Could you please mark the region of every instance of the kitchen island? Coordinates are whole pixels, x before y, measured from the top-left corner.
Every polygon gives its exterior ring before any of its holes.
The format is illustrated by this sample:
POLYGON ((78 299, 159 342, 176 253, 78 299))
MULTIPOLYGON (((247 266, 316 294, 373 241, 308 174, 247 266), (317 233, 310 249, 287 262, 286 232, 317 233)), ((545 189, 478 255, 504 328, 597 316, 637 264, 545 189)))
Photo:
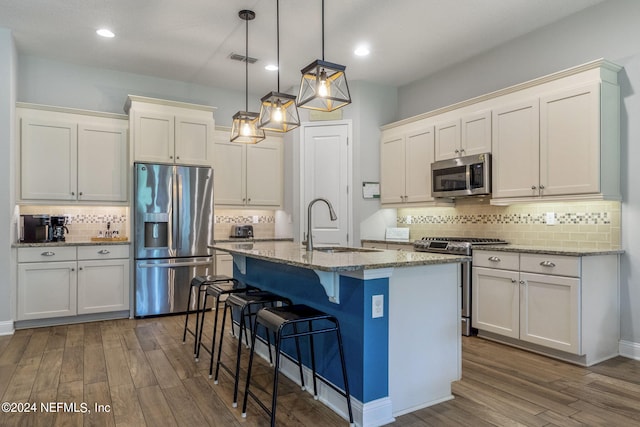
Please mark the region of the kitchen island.
MULTIPOLYGON (((357 248, 317 248, 310 252, 295 242, 256 242, 252 243, 216 243, 211 248, 232 253, 234 261, 234 277, 241 281, 290 298, 296 303, 306 304, 338 317, 342 329, 349 382, 356 425, 375 426, 390 423, 395 417, 451 398, 451 382, 459 379, 461 371, 460 303, 460 263, 469 262, 470 257, 400 251, 357 248)), ((319 373, 337 386, 343 387, 334 339, 327 337, 326 341, 316 340, 317 365, 319 373)), ((346 404, 343 398, 329 387, 319 387, 320 400, 342 415, 346 415, 346 404)), ((282 366, 284 374, 299 382, 295 365, 285 360, 282 366)))

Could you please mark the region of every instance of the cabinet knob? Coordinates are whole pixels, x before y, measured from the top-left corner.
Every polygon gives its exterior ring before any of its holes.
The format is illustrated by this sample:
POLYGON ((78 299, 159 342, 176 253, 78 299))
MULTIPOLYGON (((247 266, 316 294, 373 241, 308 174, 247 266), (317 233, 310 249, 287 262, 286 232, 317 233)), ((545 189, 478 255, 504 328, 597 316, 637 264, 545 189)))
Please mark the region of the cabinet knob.
POLYGON ((46 251, 40 254, 43 256, 54 256, 55 254, 55 252, 50 251, 46 251))
POLYGON ((71 271, 74 272, 75 270, 75 268, 71 268, 71 271))
POLYGON ((462 154, 466 153, 465 152, 465 149, 461 149, 460 152, 462 154))
POLYGON ((523 280, 521 280, 519 281, 520 285, 524 285, 527 283, 523 280))
POLYGON ((169 159, 173 159, 173 156, 171 155, 170 154, 169 159))
POLYGON ((77 269, 82 270, 83 270, 83 267, 80 267, 77 269))
POLYGON ((539 263, 541 264, 540 265, 544 267, 551 267, 551 268, 556 266, 556 264, 550 261, 543 261, 539 263))
POLYGON ((71 192, 71 195, 74 196, 75 196, 75 192, 71 192))
POLYGON ((545 186, 544 185, 540 185, 539 188, 540 190, 541 188, 541 190, 545 188, 545 186))
POLYGON ((79 192, 79 195, 82 196, 83 194, 83 192, 79 192))
POLYGON ((455 154, 459 154, 460 152, 460 150, 456 149, 455 152, 455 154))
POLYGON ((511 283, 515 283, 518 281, 515 279, 511 279, 511 283))
POLYGON ((248 198, 248 202, 251 202, 251 198, 248 198))
POLYGON ((499 257, 495 256, 490 256, 488 259, 489 261, 494 262, 499 262, 502 260, 499 257))
POLYGON ((177 157, 175 158, 179 160, 181 158, 179 156, 175 156, 177 157))
POLYGON ((532 191, 533 190, 536 190, 538 188, 535 186, 531 186, 532 191))

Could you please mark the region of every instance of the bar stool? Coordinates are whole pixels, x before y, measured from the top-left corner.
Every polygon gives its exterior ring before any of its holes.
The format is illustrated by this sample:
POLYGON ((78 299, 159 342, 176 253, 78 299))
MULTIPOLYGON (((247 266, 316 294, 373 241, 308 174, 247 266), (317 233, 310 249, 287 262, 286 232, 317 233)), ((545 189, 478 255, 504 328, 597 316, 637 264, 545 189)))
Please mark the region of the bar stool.
POLYGON ((187 332, 193 336, 194 336, 194 356, 197 360, 198 354, 198 347, 200 335, 199 331, 200 321, 200 312, 205 310, 200 308, 201 295, 206 292, 208 286, 214 283, 232 282, 234 278, 224 275, 209 275, 205 276, 196 276, 191 280, 186 312, 182 343, 185 344, 187 332), (196 316, 195 329, 194 331, 188 327, 188 322, 192 300, 193 288, 197 288, 197 303, 195 311, 196 316))
MULTIPOLYGON (((195 358, 196 362, 199 361, 199 353, 202 348, 213 358, 213 350, 215 347, 218 319, 218 315, 217 311, 220 305, 220 299, 225 295, 236 293, 254 291, 259 291, 259 288, 242 283, 235 279, 225 282, 214 282, 208 285, 205 292, 200 322, 198 342, 198 346, 195 358), (209 296, 213 297, 215 301, 213 307, 216 311, 214 321, 212 336, 211 350, 202 344, 202 336, 208 298, 209 296)), ((245 337, 246 345, 249 345, 247 334, 245 329, 245 337)))
MULTIPOLYGON (((234 385, 233 408, 237 407, 237 396, 238 392, 243 330, 246 330, 247 320, 249 321, 249 325, 259 309, 269 306, 274 306, 279 303, 289 305, 293 304, 289 299, 267 291, 251 291, 231 294, 226 298, 219 340, 214 384, 218 384, 219 371, 221 367, 234 377, 234 385), (239 332, 237 349, 236 354, 236 363, 234 372, 221 361, 222 349, 227 312, 232 314, 234 309, 239 310, 240 314, 239 319, 239 332)), ((271 344, 269 335, 267 332, 266 340, 269 350, 270 361, 272 360, 271 353, 271 344)), ((213 357, 210 363, 209 377, 212 378, 213 362, 213 357)), ((255 345, 255 339, 252 339, 252 345, 255 345)), ((213 347, 210 352, 213 353, 213 347)))
MULTIPOLYGON (((338 319, 334 316, 325 313, 303 304, 297 304, 288 306, 263 308, 256 315, 252 333, 252 346, 255 340, 257 327, 261 325, 275 334, 275 345, 276 357, 274 373, 271 410, 250 390, 250 384, 254 353, 254 347, 251 348, 243 403, 242 416, 246 417, 248 396, 252 397, 271 417, 271 427, 275 426, 280 353, 282 340, 305 336, 309 336, 311 363, 313 377, 314 399, 318 400, 317 389, 317 378, 346 398, 348 409, 350 426, 354 425, 342 340, 338 319), (344 384, 344 391, 316 374, 313 335, 335 332, 337 337, 344 384), (306 323, 308 330, 304 331, 298 331, 297 324, 306 323), (323 321, 318 329, 314 330, 314 322, 323 321)), ((298 365, 301 371, 300 351, 298 347, 298 365)), ((304 391, 304 382, 302 386, 304 391)))

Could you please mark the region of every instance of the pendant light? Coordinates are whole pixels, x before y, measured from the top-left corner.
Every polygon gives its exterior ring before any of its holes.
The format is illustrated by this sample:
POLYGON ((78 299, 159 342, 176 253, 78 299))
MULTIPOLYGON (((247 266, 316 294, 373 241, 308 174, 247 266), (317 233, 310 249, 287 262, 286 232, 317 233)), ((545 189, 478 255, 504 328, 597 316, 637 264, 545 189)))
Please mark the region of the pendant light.
POLYGON ((245 62, 245 111, 239 111, 234 115, 230 140, 233 142, 251 144, 257 143, 265 139, 265 134, 264 130, 257 128, 259 115, 258 113, 248 111, 248 32, 248 23, 255 18, 255 13, 250 10, 241 10, 238 16, 246 22, 245 62))
POLYGON ((280 92, 280 75, 279 52, 279 0, 276 0, 277 36, 277 91, 273 91, 261 98, 261 108, 259 120, 259 128, 278 132, 287 132, 300 126, 300 121, 296 103, 296 96, 280 92))
POLYGON ((325 45, 324 26, 324 0, 322 0, 322 58, 313 62, 301 70, 302 76, 298 98, 298 107, 303 108, 322 111, 332 111, 342 107, 351 103, 351 99, 346 77, 345 72, 345 66, 325 61, 324 56, 325 45))

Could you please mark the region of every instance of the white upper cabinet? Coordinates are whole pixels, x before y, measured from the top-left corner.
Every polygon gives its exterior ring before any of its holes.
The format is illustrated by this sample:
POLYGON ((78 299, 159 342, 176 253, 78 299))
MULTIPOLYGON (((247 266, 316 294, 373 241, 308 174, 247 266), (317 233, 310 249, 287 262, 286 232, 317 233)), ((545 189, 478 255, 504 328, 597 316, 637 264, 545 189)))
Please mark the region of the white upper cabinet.
POLYGON ((436 124, 435 129, 435 161, 444 160, 464 156, 486 153, 490 153, 492 148, 491 139, 491 110, 466 114, 458 118, 436 124))
POLYGON ((252 145, 230 142, 230 135, 228 131, 216 130, 215 135, 214 154, 214 199, 216 205, 271 207, 281 207, 283 202, 283 142, 280 136, 269 136, 258 144, 252 145))
POLYGON ((213 138, 215 127, 213 116, 214 107, 147 98, 129 95, 125 108, 130 117, 134 161, 211 166, 213 162, 213 138))
POLYGON ((127 198, 127 168, 128 148, 127 137, 128 123, 125 116, 26 104, 19 104, 17 111, 20 134, 20 166, 19 197, 23 202, 36 201, 96 201, 125 202, 127 198))
POLYGON ((434 157, 434 126, 422 123, 399 127, 387 132, 383 132, 381 147, 381 201, 382 205, 397 204, 409 204, 432 201, 431 192, 431 178, 430 167, 434 157))

